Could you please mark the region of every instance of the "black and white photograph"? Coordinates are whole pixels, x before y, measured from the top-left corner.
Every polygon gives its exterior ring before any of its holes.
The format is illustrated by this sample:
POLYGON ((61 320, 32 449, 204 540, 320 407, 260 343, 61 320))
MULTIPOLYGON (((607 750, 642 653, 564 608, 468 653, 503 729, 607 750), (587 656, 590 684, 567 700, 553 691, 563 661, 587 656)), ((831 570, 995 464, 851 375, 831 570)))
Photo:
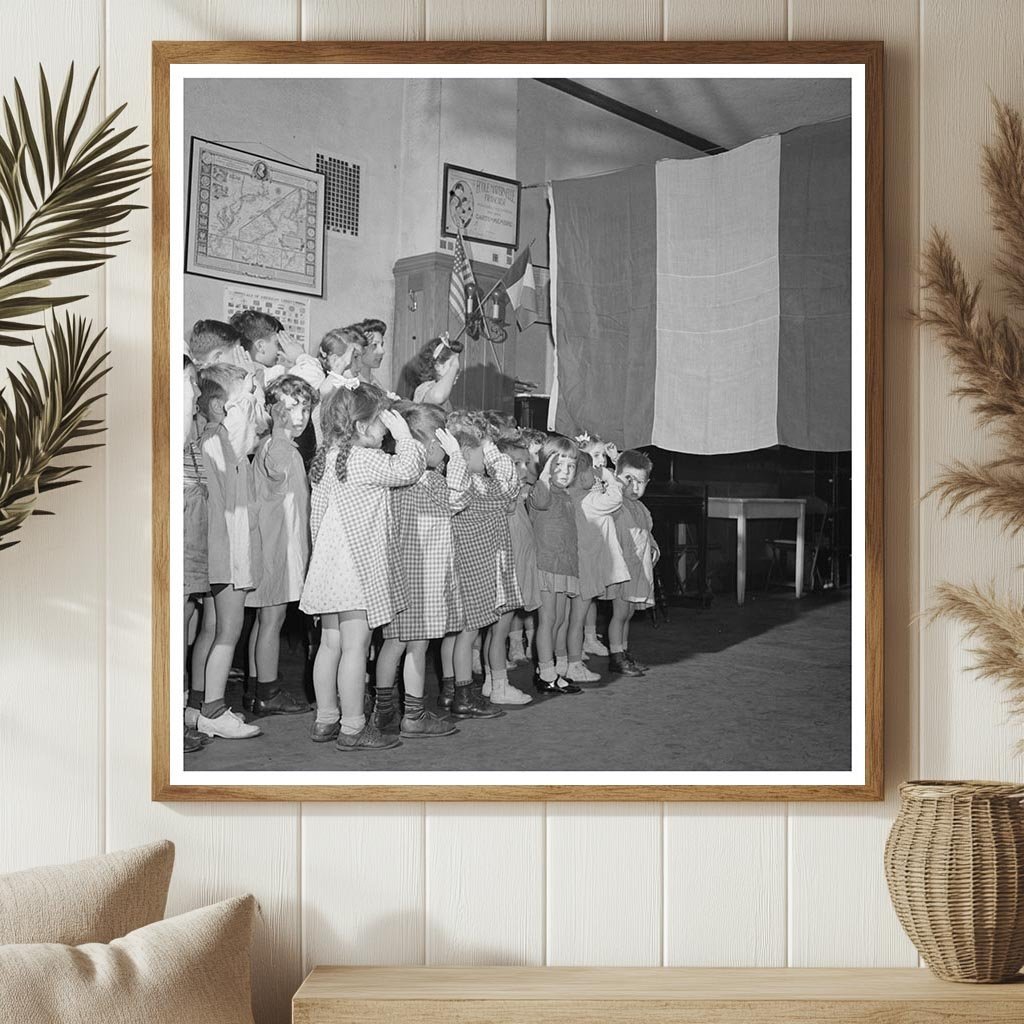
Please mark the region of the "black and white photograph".
POLYGON ((550 65, 321 65, 171 65, 169 122, 169 736, 171 785, 248 786, 863 786, 867 780, 868 488, 866 437, 870 432, 866 295, 866 108, 863 64, 550 65))

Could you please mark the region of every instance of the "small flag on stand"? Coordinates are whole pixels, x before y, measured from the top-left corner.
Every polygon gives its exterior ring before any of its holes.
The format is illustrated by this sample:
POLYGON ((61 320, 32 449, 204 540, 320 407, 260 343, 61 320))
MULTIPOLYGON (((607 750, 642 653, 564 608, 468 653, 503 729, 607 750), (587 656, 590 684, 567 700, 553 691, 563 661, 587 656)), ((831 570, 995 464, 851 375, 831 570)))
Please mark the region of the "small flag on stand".
POLYGON ((449 304, 464 322, 466 318, 466 290, 468 286, 475 283, 475 277, 469 260, 466 253, 462 237, 460 232, 457 237, 451 274, 449 292, 449 304))
POLYGON ((538 321, 536 287, 529 245, 516 258, 503 277, 503 283, 516 316, 520 329, 524 330, 538 321))

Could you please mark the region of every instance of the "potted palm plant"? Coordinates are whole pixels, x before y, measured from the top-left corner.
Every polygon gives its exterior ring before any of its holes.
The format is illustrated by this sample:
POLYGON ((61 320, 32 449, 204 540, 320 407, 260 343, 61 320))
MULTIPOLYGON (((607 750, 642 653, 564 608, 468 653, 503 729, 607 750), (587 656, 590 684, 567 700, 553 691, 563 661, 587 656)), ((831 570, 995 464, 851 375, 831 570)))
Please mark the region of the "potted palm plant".
POLYGON ((39 500, 45 493, 75 483, 75 475, 86 469, 78 457, 101 444, 102 423, 89 415, 102 395, 97 388, 108 369, 101 343, 104 332, 66 308, 85 296, 50 289, 53 284, 101 266, 115 255, 111 250, 127 242, 126 232, 116 228, 138 206, 129 201, 150 171, 145 146, 127 144, 135 128, 119 126, 123 104, 90 129, 85 128, 99 73, 94 71, 81 96, 75 99, 74 65, 70 67, 59 96, 52 95, 44 72, 40 67, 37 112, 33 118, 19 82, 14 82, 13 97, 3 100, 0 130, 0 347, 34 347, 33 362, 17 361, 0 380, 0 550, 18 542, 14 535, 30 515, 47 515, 39 500), (32 335, 43 331, 45 355, 33 344, 32 335))

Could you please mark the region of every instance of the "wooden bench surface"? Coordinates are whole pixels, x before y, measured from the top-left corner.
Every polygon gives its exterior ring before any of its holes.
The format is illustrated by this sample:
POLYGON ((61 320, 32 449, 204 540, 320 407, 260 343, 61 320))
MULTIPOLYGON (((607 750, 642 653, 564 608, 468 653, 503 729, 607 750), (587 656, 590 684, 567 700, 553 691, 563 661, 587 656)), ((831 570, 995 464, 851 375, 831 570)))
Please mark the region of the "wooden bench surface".
POLYGON ((1024 983, 977 985, 943 982, 924 969, 802 969, 531 967, 419 967, 407 968, 319 966, 311 972, 293 999, 293 1024, 442 1024, 554 1024, 558 1022, 597 1024, 669 1024, 758 1024, 777 1021, 830 1024, 849 1021, 877 1024, 976 1024, 1024 1022, 1024 983))

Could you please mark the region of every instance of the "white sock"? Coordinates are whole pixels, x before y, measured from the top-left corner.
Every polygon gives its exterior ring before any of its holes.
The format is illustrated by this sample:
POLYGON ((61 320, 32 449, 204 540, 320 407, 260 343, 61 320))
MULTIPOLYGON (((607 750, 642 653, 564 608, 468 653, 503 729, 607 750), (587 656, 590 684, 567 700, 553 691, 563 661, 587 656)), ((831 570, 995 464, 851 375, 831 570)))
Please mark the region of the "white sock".
POLYGON ((339 722, 340 718, 340 710, 337 708, 332 709, 328 708, 322 710, 318 707, 316 715, 316 724, 333 724, 339 722))
POLYGON ((490 679, 492 686, 507 685, 508 681, 507 671, 500 672, 496 672, 492 673, 490 679))
POLYGON ((611 654, 620 654, 624 652, 625 648, 622 644, 618 645, 610 645, 609 649, 611 654))
POLYGON ((361 714, 354 716, 346 716, 342 715, 340 719, 341 723, 341 732, 347 735, 354 735, 362 731, 366 723, 366 716, 361 714))
POLYGON ((554 682, 557 676, 555 669, 555 663, 552 661, 538 663, 538 669, 539 675, 541 679, 547 682, 554 682))

